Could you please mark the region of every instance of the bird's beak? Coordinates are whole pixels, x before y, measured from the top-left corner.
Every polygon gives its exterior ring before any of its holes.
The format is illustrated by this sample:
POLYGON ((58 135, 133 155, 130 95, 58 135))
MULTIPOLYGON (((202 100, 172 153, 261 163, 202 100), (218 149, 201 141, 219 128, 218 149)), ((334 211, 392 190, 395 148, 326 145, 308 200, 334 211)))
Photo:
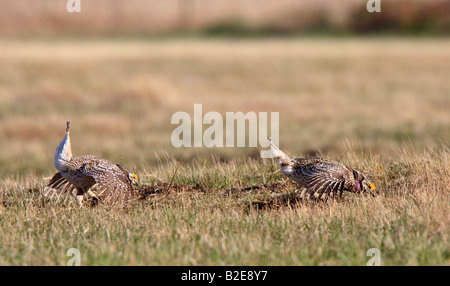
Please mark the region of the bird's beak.
POLYGON ((369 182, 369 187, 370 187, 369 191, 373 198, 374 196, 375 198, 375 195, 372 191, 376 189, 374 184, 370 183, 369 182))
POLYGON ((136 185, 139 185, 139 179, 137 175, 133 173, 132 172, 132 176, 135 178, 136 182, 136 185))

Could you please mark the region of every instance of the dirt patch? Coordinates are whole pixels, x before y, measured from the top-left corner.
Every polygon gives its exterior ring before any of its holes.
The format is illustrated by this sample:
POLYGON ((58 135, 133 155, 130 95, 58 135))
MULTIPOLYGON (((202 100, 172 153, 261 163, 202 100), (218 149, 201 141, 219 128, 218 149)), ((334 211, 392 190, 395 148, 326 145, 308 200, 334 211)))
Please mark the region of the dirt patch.
MULTIPOLYGON (((268 184, 255 185, 244 187, 234 187, 217 192, 225 196, 231 196, 242 197, 251 192, 265 194, 263 193, 269 194, 270 198, 266 200, 256 200, 245 203, 248 208, 256 208, 260 209, 273 208, 277 208, 285 206, 293 206, 298 204, 304 202, 299 193, 295 192, 296 184, 288 180, 284 181, 268 184)), ((211 191, 213 191, 200 184, 188 185, 163 183, 153 186, 142 186, 138 189, 141 201, 153 198, 171 197, 172 198, 178 194, 185 193, 205 193, 211 191)))
POLYGON ((276 193, 286 192, 290 190, 292 191, 296 189, 296 184, 290 181, 280 181, 282 182, 277 182, 269 184, 253 185, 254 186, 242 187, 235 187, 228 189, 224 191, 224 194, 229 195, 237 195, 248 192, 256 190, 261 191, 267 191, 271 192, 276 193))
POLYGON ((171 184, 167 183, 162 183, 157 185, 151 186, 141 186, 138 190, 141 201, 151 197, 156 196, 164 195, 165 196, 175 193, 192 192, 197 191, 204 192, 207 190, 203 186, 199 184, 191 185, 171 184))
POLYGON ((293 207, 298 205, 310 203, 309 201, 304 199, 299 196, 301 195, 294 192, 290 192, 283 194, 278 194, 271 196, 271 198, 264 200, 260 200, 248 202, 247 205, 248 209, 252 208, 260 210, 267 209, 278 209, 284 207, 293 207))

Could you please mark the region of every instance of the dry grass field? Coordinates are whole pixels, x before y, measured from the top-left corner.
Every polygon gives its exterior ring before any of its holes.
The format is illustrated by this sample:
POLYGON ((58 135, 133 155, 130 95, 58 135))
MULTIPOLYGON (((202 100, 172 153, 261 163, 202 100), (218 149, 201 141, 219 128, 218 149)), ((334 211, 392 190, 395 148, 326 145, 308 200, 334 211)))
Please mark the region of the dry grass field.
POLYGON ((450 265, 450 251, 448 247, 450 179, 450 89, 450 41, 446 39, 349 38, 231 39, 174 38, 161 40, 126 39, 0 39, 0 265, 66 265, 68 248, 79 248, 82 265, 365 265, 369 258, 365 254, 370 247, 380 249, 382 265, 450 265), (296 187, 284 178, 273 160, 260 159, 257 148, 174 148, 169 140, 175 125, 170 124, 172 113, 182 110, 192 114, 195 103, 203 103, 203 112, 280 112, 280 147, 293 156, 321 154, 367 172, 377 185, 378 196, 346 195, 343 200, 316 204, 304 202, 292 193, 296 187), (74 204, 62 205, 51 203, 40 193, 54 171, 53 154, 64 133, 65 120, 70 120, 73 154, 97 154, 133 170, 141 177, 142 199, 123 209, 111 209, 105 206, 77 208, 74 204))

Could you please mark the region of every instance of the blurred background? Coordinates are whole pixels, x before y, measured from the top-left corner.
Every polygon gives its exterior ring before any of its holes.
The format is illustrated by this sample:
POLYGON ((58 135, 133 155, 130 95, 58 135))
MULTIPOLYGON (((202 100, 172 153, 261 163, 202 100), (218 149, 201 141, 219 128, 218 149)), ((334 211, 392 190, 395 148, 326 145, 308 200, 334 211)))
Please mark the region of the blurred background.
POLYGON ((312 155, 321 153, 334 158, 339 157, 349 144, 360 151, 378 154, 384 158, 399 156, 398 150, 405 142, 421 149, 441 145, 450 146, 450 0, 381 0, 381 13, 368 13, 365 0, 316 1, 300 0, 163 0, 81 0, 81 13, 67 13, 65 0, 0 0, 0 177, 33 174, 48 176, 54 172, 53 154, 64 133, 66 120, 72 120, 72 148, 75 155, 97 154, 131 169, 156 166, 166 152, 187 163, 194 158, 210 160, 213 154, 226 161, 241 157, 260 157, 257 148, 174 148, 169 140, 175 126, 169 123, 174 112, 185 111, 193 115, 194 103, 203 103, 203 114, 209 111, 226 112, 280 112, 280 147, 295 155, 312 155))

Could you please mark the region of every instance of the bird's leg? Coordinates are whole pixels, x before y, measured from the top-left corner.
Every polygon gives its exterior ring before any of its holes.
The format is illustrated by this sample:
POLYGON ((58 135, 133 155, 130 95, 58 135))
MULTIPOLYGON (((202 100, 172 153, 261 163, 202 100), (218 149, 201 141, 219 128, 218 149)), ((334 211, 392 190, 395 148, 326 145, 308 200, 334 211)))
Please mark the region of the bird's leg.
POLYGON ((84 192, 81 190, 83 189, 77 188, 75 196, 77 204, 78 204, 80 208, 81 207, 83 203, 83 198, 84 192))
POLYGON ((87 194, 88 198, 92 198, 94 205, 98 203, 99 201, 99 200, 96 193, 91 190, 95 190, 94 189, 98 191, 97 184, 96 184, 94 185, 90 188, 88 190, 86 194, 87 194))
POLYGON ((91 198, 97 199, 97 195, 89 189, 87 192, 88 197, 91 198))
POLYGON ((95 192, 91 191, 94 190, 98 191, 98 189, 97 184, 95 184, 89 188, 87 192, 87 194, 89 198, 93 198, 97 200, 98 198, 95 192))
POLYGON ((94 203, 94 204, 98 203, 99 200, 96 194, 90 190, 89 191, 88 189, 87 194, 89 198, 93 198, 92 199, 94 203))

